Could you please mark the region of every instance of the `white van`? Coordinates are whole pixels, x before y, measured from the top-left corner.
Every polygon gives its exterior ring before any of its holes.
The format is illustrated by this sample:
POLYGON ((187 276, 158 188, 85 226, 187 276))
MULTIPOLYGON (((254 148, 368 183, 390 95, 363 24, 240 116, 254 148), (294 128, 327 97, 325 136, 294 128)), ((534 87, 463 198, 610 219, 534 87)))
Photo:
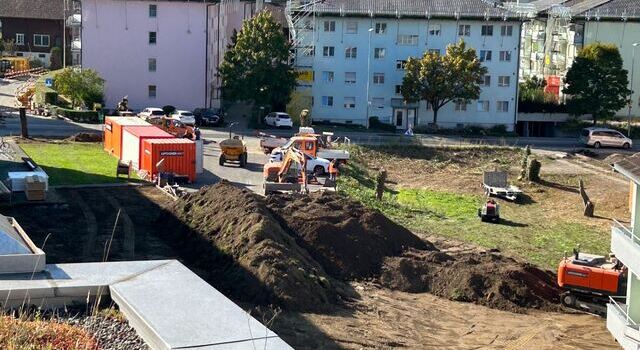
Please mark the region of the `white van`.
POLYGON ((605 147, 617 147, 627 149, 631 148, 633 144, 632 140, 618 131, 610 129, 604 128, 591 127, 583 129, 580 136, 580 140, 584 145, 596 148, 605 147))

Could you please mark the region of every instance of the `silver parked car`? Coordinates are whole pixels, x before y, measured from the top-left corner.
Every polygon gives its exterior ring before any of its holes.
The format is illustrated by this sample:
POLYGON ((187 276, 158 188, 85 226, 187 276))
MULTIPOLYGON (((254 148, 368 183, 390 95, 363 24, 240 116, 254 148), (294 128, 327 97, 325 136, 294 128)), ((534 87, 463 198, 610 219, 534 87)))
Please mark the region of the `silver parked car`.
POLYGON ((631 148, 633 145, 633 141, 618 131, 605 128, 589 127, 582 130, 580 137, 580 141, 587 146, 590 146, 595 148, 606 147, 619 147, 627 149, 631 148))

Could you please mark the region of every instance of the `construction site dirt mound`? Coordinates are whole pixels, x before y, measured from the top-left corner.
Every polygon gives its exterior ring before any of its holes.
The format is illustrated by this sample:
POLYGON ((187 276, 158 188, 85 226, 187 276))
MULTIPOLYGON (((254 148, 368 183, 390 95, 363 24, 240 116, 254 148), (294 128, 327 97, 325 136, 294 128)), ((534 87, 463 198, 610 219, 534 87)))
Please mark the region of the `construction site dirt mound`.
POLYGON ((102 136, 101 134, 93 133, 77 133, 67 138, 66 141, 75 142, 102 142, 102 136))
POLYGON ((393 289, 409 292, 428 292, 451 300, 475 303, 498 309, 519 312, 527 308, 550 310, 558 310, 558 299, 560 292, 556 285, 553 273, 502 255, 495 251, 478 250, 474 252, 428 252, 411 250, 400 256, 386 258, 381 271, 380 281, 383 286, 393 289))
POLYGON ((198 273, 215 286, 236 299, 265 304, 277 304, 290 309, 303 310, 316 308, 334 303, 341 287, 334 284, 318 263, 296 244, 295 240, 283 229, 258 195, 224 181, 213 186, 204 188, 179 200, 173 209, 173 216, 169 216, 161 223, 183 251, 191 257, 187 263, 198 273), (171 218, 187 225, 183 229, 175 230, 181 225, 170 222, 171 218))
POLYGON ((307 195, 283 194, 270 196, 267 202, 268 206, 279 218, 284 227, 288 227, 291 235, 295 237, 298 243, 334 277, 345 279, 357 279, 375 277, 379 274, 383 259, 390 256, 397 256, 410 248, 420 250, 436 250, 432 244, 421 239, 405 228, 397 224, 376 210, 372 210, 342 195, 331 192, 318 192, 307 195))
POLYGON ((291 310, 315 310, 357 295, 342 282, 357 280, 376 280, 386 288, 415 293, 426 292, 457 301, 471 302, 508 311, 522 311, 526 308, 555 310, 559 293, 552 273, 504 256, 499 251, 478 249, 439 250, 431 243, 420 238, 375 210, 367 208, 343 195, 330 192, 305 195, 279 194, 264 198, 224 181, 214 186, 207 187, 176 202, 172 215, 168 215, 161 224, 188 258, 188 265, 219 289, 236 299, 265 304, 277 304, 291 310))

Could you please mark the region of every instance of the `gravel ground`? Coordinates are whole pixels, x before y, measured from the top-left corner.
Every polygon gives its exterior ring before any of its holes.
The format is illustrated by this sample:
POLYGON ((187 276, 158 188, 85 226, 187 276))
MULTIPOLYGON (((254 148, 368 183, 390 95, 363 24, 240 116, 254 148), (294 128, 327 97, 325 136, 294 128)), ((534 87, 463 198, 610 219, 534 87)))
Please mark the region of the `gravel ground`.
POLYGON ((135 330, 130 326, 126 320, 121 321, 115 318, 98 315, 99 316, 78 316, 67 319, 67 323, 84 329, 93 336, 98 342, 101 350, 149 350, 149 348, 137 334, 135 330))

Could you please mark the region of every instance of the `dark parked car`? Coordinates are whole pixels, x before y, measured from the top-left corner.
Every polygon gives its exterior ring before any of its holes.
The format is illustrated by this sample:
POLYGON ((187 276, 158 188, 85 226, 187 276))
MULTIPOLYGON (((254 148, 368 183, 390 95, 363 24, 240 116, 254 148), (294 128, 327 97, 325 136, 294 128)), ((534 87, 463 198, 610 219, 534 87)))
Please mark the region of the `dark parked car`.
POLYGON ((208 125, 219 126, 223 124, 224 118, 223 114, 220 109, 210 108, 196 108, 193 112, 196 119, 196 124, 206 126, 208 125))

